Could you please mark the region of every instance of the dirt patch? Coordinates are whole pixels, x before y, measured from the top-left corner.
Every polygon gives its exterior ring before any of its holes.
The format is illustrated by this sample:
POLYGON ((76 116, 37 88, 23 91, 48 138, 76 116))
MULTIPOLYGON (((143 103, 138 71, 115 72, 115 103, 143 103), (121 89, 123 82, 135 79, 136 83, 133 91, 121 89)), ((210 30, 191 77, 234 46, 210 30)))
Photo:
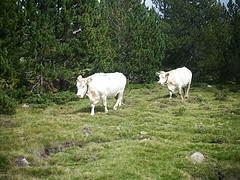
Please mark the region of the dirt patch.
POLYGON ((52 154, 54 154, 65 151, 67 148, 74 147, 81 147, 81 149, 84 145, 84 142, 79 142, 67 141, 57 146, 51 147, 45 147, 43 152, 41 154, 42 157, 45 158, 52 154))
POLYGON ((8 119, 5 119, 0 121, 0 126, 3 127, 7 128, 18 127, 19 125, 19 124, 12 120, 8 119))
POLYGON ((216 178, 216 179, 221 180, 226 179, 226 178, 221 168, 219 167, 214 163, 209 163, 208 167, 209 165, 209 169, 211 169, 214 174, 216 178))
POLYGON ((191 103, 199 103, 204 101, 203 97, 199 95, 195 96, 191 96, 188 98, 188 102, 191 103))
POLYGON ((110 142, 110 141, 106 139, 96 138, 94 139, 89 140, 91 141, 81 141, 77 142, 71 141, 67 141, 58 145, 52 146, 48 145, 50 146, 45 147, 43 151, 40 153, 42 158, 46 158, 52 154, 57 154, 55 153, 63 152, 67 149, 73 147, 78 147, 82 148, 88 144, 92 142, 92 143, 96 143, 98 144, 103 143, 110 142))
POLYGON ((209 142, 209 143, 214 144, 220 144, 227 143, 227 140, 223 137, 212 137, 209 142))

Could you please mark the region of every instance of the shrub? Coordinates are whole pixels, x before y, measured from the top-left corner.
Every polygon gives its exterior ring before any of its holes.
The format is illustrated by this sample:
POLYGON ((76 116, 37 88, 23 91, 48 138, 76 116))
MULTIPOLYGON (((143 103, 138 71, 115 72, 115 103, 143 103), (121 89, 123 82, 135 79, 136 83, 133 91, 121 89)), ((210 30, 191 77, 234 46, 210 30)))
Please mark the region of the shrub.
POLYGON ((16 112, 16 108, 17 104, 15 100, 15 99, 12 98, 7 95, 2 91, 0 91, 0 114, 6 114, 10 115, 15 113, 16 112))
POLYGON ((51 103, 51 101, 44 95, 41 96, 39 95, 34 94, 30 96, 25 100, 26 103, 33 104, 47 104, 47 105, 51 103))
POLYGON ((73 101, 78 99, 76 95, 72 92, 66 91, 61 91, 63 92, 51 93, 40 96, 38 95, 32 95, 25 100, 26 103, 33 104, 41 104, 49 105, 53 103, 58 104, 64 104, 68 102, 73 101))
POLYGON ((55 94, 49 94, 47 95, 49 100, 52 102, 56 103, 57 104, 64 104, 68 102, 77 100, 78 99, 76 95, 72 92, 66 91, 62 91, 64 92, 53 93, 55 94))

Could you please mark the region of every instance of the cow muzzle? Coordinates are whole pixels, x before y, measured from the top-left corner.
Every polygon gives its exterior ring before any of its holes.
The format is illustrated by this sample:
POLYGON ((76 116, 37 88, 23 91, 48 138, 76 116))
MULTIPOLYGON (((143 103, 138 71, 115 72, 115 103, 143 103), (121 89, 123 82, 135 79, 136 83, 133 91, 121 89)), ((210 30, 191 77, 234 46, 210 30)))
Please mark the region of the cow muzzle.
POLYGON ((163 86, 165 84, 159 81, 157 83, 163 86))
POLYGON ((83 98, 83 95, 76 94, 79 98, 83 98))

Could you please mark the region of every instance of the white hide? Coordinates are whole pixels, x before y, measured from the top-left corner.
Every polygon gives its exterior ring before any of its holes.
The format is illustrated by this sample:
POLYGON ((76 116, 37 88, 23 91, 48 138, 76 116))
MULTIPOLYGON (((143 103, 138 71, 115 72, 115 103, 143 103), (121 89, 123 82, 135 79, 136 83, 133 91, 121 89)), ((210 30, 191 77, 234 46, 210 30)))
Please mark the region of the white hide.
POLYGON ((192 73, 188 68, 184 67, 180 68, 179 68, 166 72, 162 71, 159 73, 155 73, 159 76, 159 80, 158 83, 162 85, 167 84, 169 92, 170 98, 172 98, 172 94, 174 94, 176 90, 178 90, 180 95, 181 95, 182 100, 184 99, 183 95, 183 91, 185 87, 186 89, 186 91, 184 95, 186 97, 188 97, 188 95, 191 83, 192 77, 192 73))
POLYGON ((126 77, 121 73, 116 72, 114 73, 97 73, 93 75, 86 78, 82 78, 80 75, 77 79, 77 88, 78 90, 77 95, 81 98, 83 98, 85 94, 88 96, 91 104, 91 115, 94 115, 94 109, 96 104, 101 100, 103 101, 103 104, 105 108, 105 112, 108 112, 107 105, 107 98, 110 97, 116 97, 117 95, 117 101, 115 105, 114 106, 114 110, 121 106, 124 91, 126 83, 126 77))

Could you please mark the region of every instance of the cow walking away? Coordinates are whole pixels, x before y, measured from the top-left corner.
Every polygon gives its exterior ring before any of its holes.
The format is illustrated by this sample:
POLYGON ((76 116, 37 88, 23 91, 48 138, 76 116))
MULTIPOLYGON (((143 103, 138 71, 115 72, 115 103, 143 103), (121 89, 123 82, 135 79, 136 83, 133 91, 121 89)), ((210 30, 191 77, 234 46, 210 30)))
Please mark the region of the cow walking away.
POLYGON ((170 99, 172 98, 172 94, 173 94, 178 90, 182 100, 184 100, 185 96, 187 98, 189 95, 189 90, 191 85, 192 77, 192 73, 188 68, 184 67, 180 68, 178 68, 167 72, 161 71, 156 73, 159 77, 159 81, 157 82, 161 85, 167 84, 168 89, 169 91, 169 95, 170 99), (184 97, 183 95, 184 92, 184 97))
POLYGON ((116 109, 121 106, 124 92, 126 83, 126 78, 122 73, 116 72, 114 73, 97 73, 90 76, 86 78, 84 78, 80 75, 77 79, 77 97, 78 95, 81 99, 82 98, 86 95, 87 95, 90 101, 91 107, 91 115, 94 115, 94 109, 97 103, 102 100, 105 110, 105 112, 108 112, 107 103, 107 98, 110 97, 114 97, 118 98, 113 108, 114 110, 118 110, 116 109))

